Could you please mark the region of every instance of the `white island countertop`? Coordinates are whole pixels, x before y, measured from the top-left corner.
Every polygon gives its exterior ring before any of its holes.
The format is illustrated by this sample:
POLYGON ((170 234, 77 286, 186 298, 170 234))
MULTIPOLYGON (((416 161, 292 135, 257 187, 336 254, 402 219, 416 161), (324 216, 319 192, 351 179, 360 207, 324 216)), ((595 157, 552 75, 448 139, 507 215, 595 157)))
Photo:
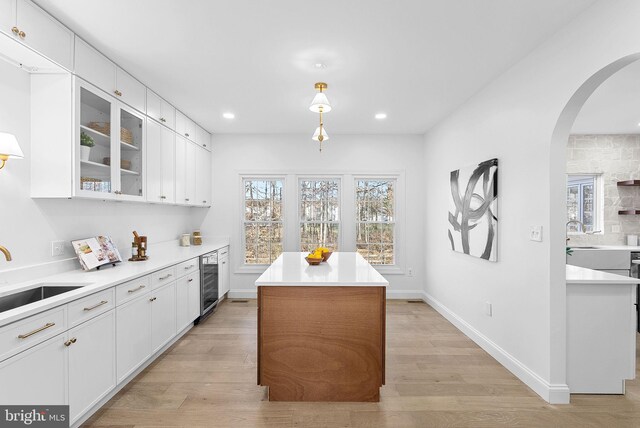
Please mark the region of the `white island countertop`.
POLYGON ((332 254, 328 261, 316 266, 309 265, 304 258, 308 253, 292 252, 286 252, 281 254, 255 282, 256 286, 384 286, 388 286, 388 281, 379 273, 359 254, 355 252, 336 252, 332 254))
POLYGON ((640 279, 610 273, 586 268, 570 265, 566 265, 566 283, 569 284, 640 284, 640 279))

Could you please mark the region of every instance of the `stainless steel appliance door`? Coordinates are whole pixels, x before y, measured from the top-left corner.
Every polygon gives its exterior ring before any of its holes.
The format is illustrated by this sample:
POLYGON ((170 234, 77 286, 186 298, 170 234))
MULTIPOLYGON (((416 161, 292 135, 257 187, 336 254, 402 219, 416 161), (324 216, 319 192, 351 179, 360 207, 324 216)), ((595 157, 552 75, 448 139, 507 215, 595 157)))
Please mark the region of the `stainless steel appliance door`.
POLYGON ((218 301, 219 295, 218 283, 219 285, 219 273, 217 252, 202 255, 201 260, 201 315, 204 315, 214 308, 218 301))

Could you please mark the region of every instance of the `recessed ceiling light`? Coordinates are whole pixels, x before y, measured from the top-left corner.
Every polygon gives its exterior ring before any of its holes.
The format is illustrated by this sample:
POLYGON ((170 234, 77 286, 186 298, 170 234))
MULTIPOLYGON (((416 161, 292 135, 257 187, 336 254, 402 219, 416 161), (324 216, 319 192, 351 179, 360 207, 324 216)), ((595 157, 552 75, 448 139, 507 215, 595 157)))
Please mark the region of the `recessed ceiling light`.
POLYGON ((376 115, 375 113, 375 118, 379 120, 382 120, 387 118, 387 114, 385 113, 377 113, 376 115))
POLYGON ((328 67, 323 63, 315 63, 314 66, 317 69, 325 69, 328 67))
POLYGON ((235 114, 234 113, 226 112, 224 113, 223 114, 223 118, 228 119, 233 119, 235 118, 235 114))

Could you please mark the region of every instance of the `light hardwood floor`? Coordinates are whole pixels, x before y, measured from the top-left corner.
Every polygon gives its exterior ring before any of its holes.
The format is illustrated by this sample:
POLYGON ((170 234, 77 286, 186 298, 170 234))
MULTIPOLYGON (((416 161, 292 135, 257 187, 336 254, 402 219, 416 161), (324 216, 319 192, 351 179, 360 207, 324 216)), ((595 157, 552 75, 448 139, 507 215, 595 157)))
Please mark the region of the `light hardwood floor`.
POLYGON ((387 384, 382 388, 380 403, 299 403, 267 402, 264 388, 256 386, 256 301, 251 300, 245 303, 224 302, 215 314, 187 334, 93 416, 84 426, 149 427, 154 426, 217 427, 564 427, 640 427, 640 380, 627 382, 627 396, 573 396, 570 405, 549 405, 441 316, 427 304, 402 301, 387 301, 387 384))

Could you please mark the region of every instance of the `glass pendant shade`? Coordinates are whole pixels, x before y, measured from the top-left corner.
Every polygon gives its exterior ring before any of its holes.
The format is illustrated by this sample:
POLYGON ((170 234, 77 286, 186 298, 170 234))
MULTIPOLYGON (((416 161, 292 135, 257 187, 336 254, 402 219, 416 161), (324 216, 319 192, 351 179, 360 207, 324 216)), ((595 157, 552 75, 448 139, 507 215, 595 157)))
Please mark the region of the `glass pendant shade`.
MULTIPOLYGON (((317 127, 313 135, 312 139, 315 141, 320 141, 319 139, 320 131, 320 127, 317 127)), ((329 137, 326 131, 326 128, 323 127, 322 132, 323 137, 323 141, 327 141, 329 138, 329 137)))
POLYGON ((324 93, 318 92, 315 96, 309 108, 312 112, 319 113, 321 112, 325 113, 331 111, 331 106, 328 99, 324 93))

